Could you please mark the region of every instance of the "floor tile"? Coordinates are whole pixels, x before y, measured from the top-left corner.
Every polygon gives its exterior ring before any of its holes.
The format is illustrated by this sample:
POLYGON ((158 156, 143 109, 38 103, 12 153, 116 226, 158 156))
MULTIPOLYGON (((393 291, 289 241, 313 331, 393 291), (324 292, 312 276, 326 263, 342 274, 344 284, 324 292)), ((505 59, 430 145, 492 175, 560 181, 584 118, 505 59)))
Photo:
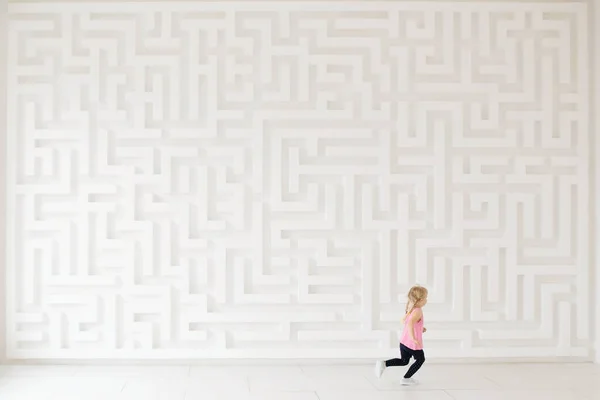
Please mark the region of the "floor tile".
POLYGON ((460 391, 450 390, 446 392, 455 400, 581 400, 574 391, 568 390, 512 390, 460 391))
POLYGON ((239 376, 233 376, 229 378, 225 376, 220 377, 202 378, 190 378, 186 387, 186 400, 246 400, 250 395, 247 379, 239 376))
MULTIPOLYGON (((317 392, 320 400, 453 400, 452 397, 447 394, 443 391, 430 391, 417 390, 413 391, 389 391, 385 392, 369 391, 321 391, 317 392)), ((479 400, 488 400, 483 398, 479 400)))
POLYGON ((125 380, 116 378, 84 378, 64 377, 16 377, 12 378, 8 378, 4 384, 0 387, 0 399, 5 400, 69 400, 81 399, 104 400, 115 399, 119 394, 125 385, 125 380))
POLYGON ((370 382, 368 378, 373 376, 373 368, 365 366, 340 366, 336 367, 303 367, 302 370, 304 374, 310 378, 316 391, 357 390, 372 390, 376 387, 370 382))
POLYGON ((296 374, 292 375, 283 375, 261 376, 250 376, 248 379, 249 387, 251 392, 280 391, 313 391, 316 389, 314 380, 313 380, 306 376, 301 374, 296 374))
POLYGON ((127 381, 119 396, 114 400, 184 400, 186 392, 187 380, 171 379, 132 379, 127 381))
POLYGON ((448 390, 452 389, 457 390, 478 390, 497 389, 499 385, 482 374, 469 373, 468 371, 453 371, 449 369, 446 374, 441 371, 420 371, 413 377, 420 382, 418 386, 410 387, 402 386, 402 379, 407 369, 395 368, 387 368, 381 378, 377 379, 374 375, 368 378, 371 383, 379 390, 448 390))
POLYGON ((78 369, 76 366, 64 366, 58 365, 54 366, 50 365, 10 365, 3 367, 2 376, 9 377, 66 377, 75 375, 78 369))
POLYGON ((315 392, 266 392, 262 393, 251 393, 248 398, 248 400, 320 400, 315 392))
POLYGON ((0 400, 279 400, 572 400, 600 400, 600 366, 589 364, 482 364, 425 365, 415 377, 420 381, 420 385, 412 387, 401 386, 401 380, 407 368, 388 368, 380 379, 374 377, 374 363, 359 365, 304 366, 122 366, 40 366, 22 365, 0 366, 0 400))
POLYGON ((78 368, 76 371, 75 376, 101 377, 106 376, 132 378, 187 378, 189 374, 189 366, 84 366, 78 368))

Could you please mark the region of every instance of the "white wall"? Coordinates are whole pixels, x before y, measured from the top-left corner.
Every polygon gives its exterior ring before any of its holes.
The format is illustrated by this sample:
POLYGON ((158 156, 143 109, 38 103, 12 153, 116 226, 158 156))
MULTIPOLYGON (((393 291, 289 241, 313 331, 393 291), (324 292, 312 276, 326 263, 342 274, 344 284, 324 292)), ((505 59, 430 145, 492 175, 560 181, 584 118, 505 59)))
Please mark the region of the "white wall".
POLYGON ((180 3, 18 4, 11 5, 9 64, 8 206, 7 333, 10 358, 160 358, 379 357, 394 354, 407 289, 416 281, 430 288, 426 338, 429 357, 591 357, 590 189, 589 59, 586 5, 581 3, 419 2, 332 2, 327 3, 251 2, 180 3))
MULTIPOLYGON (((5 146, 6 142, 6 103, 6 82, 7 72, 6 68, 7 64, 6 55, 7 29, 7 0, 0 0, 0 165, 3 171, 6 171, 6 150, 5 146)), ((6 308, 4 290, 1 290, 0 295, 0 363, 4 361, 6 357, 6 342, 5 337, 6 329, 5 320, 6 308)), ((5 261, 5 237, 6 229, 0 227, 0 284, 0 288, 5 289, 5 284, 6 266, 5 261)), ((6 186, 4 173, 0 173, 0 226, 5 228, 5 207, 6 197, 4 190, 6 186)))
MULTIPOLYGON (((596 256, 593 260, 592 269, 595 273, 595 299, 591 298, 592 304, 592 309, 595 309, 595 362, 600 364, 600 254, 598 250, 600 247, 600 208, 596 205, 595 209, 594 250, 591 252, 596 256)), ((600 80, 596 72, 593 77, 594 79, 593 93, 594 115, 597 117, 592 121, 594 129, 591 135, 595 148, 591 161, 594 166, 595 178, 595 195, 593 204, 597 205, 600 197, 600 121, 598 117, 600 114, 600 80)), ((593 45, 591 52, 594 56, 593 71, 600 71, 600 7, 597 2, 589 4, 592 8, 590 15, 590 25, 593 29, 592 43, 593 45)))

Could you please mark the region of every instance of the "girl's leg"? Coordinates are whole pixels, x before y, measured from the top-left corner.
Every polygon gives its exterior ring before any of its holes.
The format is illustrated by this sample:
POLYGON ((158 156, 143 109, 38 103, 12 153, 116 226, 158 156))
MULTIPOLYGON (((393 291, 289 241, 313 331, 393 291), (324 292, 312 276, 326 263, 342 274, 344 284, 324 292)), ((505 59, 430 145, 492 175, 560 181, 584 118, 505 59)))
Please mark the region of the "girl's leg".
POLYGON ((421 367, 424 364, 425 360, 425 355, 423 350, 413 351, 413 355, 416 361, 413 363, 403 378, 407 379, 411 378, 421 367))
POLYGON ((399 366, 404 366, 408 365, 410 359, 413 355, 413 350, 412 350, 401 344, 400 347, 401 357, 399 360, 398 358, 392 359, 386 361, 385 364, 386 367, 399 366))

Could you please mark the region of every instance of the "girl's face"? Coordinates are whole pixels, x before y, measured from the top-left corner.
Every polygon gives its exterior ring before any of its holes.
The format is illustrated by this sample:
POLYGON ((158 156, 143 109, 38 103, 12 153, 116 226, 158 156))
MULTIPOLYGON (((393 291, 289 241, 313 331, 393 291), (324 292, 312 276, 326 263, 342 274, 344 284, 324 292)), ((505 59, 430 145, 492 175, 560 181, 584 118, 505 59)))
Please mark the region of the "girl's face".
POLYGON ((428 301, 427 295, 425 295, 425 297, 418 301, 417 304, 418 307, 422 307, 426 305, 428 301))

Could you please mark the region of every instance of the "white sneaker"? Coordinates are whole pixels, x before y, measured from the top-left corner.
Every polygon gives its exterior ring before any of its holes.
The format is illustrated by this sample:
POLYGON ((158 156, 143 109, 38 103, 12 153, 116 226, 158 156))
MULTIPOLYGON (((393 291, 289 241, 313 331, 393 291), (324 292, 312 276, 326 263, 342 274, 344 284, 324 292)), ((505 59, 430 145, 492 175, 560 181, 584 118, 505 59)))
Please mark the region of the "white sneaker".
POLYGON ((377 378, 380 378, 382 375, 386 367, 385 362, 380 360, 376 362, 375 367, 375 374, 377 378))
POLYGON ((418 381, 412 378, 403 378, 401 384, 404 386, 410 386, 417 385, 418 383, 418 381))

